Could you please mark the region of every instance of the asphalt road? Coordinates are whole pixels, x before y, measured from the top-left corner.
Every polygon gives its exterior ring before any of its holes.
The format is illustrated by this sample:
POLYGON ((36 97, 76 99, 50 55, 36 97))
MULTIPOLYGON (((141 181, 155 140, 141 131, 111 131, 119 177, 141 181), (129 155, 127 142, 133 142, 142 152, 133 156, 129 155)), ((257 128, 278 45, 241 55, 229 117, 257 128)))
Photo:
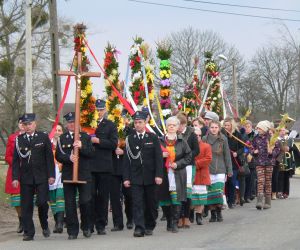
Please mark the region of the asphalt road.
POLYGON ((120 232, 110 232, 111 224, 108 227, 108 234, 104 236, 93 235, 90 239, 86 239, 80 234, 77 240, 71 241, 67 241, 67 234, 56 235, 52 234, 48 239, 44 239, 39 228, 34 242, 23 242, 21 237, 12 232, 8 232, 1 237, 0 250, 19 249, 25 250, 28 249, 32 250, 61 249, 80 250, 84 249, 88 250, 97 249, 128 249, 132 250, 139 249, 180 249, 184 250, 191 249, 275 249, 279 250, 284 249, 300 249, 300 178, 293 178, 291 181, 291 194, 289 198, 285 200, 277 200, 272 202, 272 208, 264 211, 259 211, 255 209, 255 201, 242 207, 223 211, 224 222, 220 223, 209 223, 207 218, 203 226, 192 225, 191 229, 182 229, 177 234, 166 232, 165 227, 165 222, 159 222, 154 232, 154 235, 142 238, 134 238, 132 235, 133 231, 127 230, 120 232))

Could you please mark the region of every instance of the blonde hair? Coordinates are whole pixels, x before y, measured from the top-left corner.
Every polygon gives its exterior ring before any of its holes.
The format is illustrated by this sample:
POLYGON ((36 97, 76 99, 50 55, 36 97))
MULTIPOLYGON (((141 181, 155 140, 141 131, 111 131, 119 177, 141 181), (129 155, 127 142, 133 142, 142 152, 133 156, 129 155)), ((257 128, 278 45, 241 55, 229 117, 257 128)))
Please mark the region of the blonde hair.
POLYGON ((238 131, 238 127, 236 121, 231 117, 227 117, 224 119, 223 126, 224 126, 226 122, 229 122, 230 123, 232 127, 232 131, 230 132, 235 133, 233 132, 238 131))

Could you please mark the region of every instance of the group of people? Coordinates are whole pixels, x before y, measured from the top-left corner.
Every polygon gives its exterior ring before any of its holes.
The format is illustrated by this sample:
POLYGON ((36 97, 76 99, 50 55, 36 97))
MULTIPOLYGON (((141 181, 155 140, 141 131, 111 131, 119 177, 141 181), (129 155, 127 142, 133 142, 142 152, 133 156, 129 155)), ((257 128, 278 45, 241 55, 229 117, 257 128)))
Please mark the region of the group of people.
POLYGON ((25 114, 19 118, 19 131, 9 137, 6 150, 6 160, 9 166, 6 183, 6 192, 11 194, 11 205, 15 207, 19 218, 18 234, 24 232, 23 241, 34 240, 35 230, 33 219, 33 208, 37 206, 43 237, 49 237, 48 212, 50 205, 55 221, 54 233, 62 233, 65 223, 69 240, 76 239, 81 228, 84 237, 90 238, 93 232, 105 236, 109 210, 111 206, 113 225, 112 232, 124 230, 123 205, 125 205, 126 227, 134 230, 133 237, 151 236, 155 228, 160 206, 166 221, 166 231, 177 233, 179 228, 189 228, 195 217, 196 224, 202 225, 204 216, 211 212, 209 222, 223 222, 222 211, 226 203, 232 209, 238 202, 241 206, 257 197, 256 209, 267 209, 271 207, 271 199, 287 198, 289 193, 289 178, 292 174, 292 167, 285 164, 293 164, 293 157, 286 159, 287 153, 299 158, 299 152, 290 139, 286 137, 286 128, 281 129, 275 144, 270 147, 270 139, 275 132, 271 122, 261 120, 253 130, 251 120, 239 125, 234 118, 225 118, 221 123, 217 114, 210 111, 191 122, 182 111, 170 117, 165 121, 166 129, 164 136, 157 136, 149 124, 150 117, 146 109, 134 112, 132 126, 129 115, 124 113, 125 127, 123 132, 126 136, 125 142, 118 137, 118 132, 114 123, 106 118, 105 100, 96 100, 96 106, 99 115, 98 126, 93 136, 81 131, 78 138, 74 138, 75 124, 75 112, 67 113, 64 117, 66 121, 66 133, 62 124, 57 125, 55 137, 50 140, 47 134, 36 130, 35 113, 25 114), (74 181, 74 165, 78 165, 78 181, 74 181), (77 217, 80 210, 80 221, 77 217))

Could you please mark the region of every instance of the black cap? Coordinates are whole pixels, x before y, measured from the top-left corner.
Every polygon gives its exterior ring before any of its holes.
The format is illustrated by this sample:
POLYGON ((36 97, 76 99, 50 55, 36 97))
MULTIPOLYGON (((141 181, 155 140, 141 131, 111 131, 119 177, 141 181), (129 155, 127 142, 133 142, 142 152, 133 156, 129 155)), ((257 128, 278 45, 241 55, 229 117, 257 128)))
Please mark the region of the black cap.
POLYGON ((142 111, 136 111, 134 115, 133 114, 133 119, 136 120, 146 120, 147 118, 147 116, 148 114, 142 111))
POLYGON ((104 109, 105 109, 106 102, 104 100, 98 99, 97 98, 95 105, 96 105, 96 109, 101 109, 99 110, 104 109))
POLYGON ((33 121, 35 121, 36 116, 35 113, 25 113, 21 118, 21 122, 24 123, 29 123, 33 121))
POLYGON ((21 115, 20 117, 19 115, 18 122, 22 122, 23 118, 24 115, 21 115))
POLYGON ((67 122, 74 122, 75 120, 75 112, 70 112, 66 114, 65 113, 64 117, 67 122))

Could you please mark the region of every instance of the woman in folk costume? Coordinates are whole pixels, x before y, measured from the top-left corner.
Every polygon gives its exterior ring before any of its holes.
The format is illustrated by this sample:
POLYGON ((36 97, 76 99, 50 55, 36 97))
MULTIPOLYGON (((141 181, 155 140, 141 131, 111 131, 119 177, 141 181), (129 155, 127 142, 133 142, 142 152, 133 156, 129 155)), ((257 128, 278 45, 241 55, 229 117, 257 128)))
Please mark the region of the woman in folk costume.
POLYGON ((236 191, 237 182, 238 182, 240 202, 241 207, 245 202, 244 198, 245 194, 245 175, 239 175, 239 170, 242 166, 245 160, 244 151, 244 145, 235 138, 237 138, 243 142, 243 138, 237 127, 237 125, 233 118, 228 117, 224 121, 225 134, 227 138, 229 146, 232 164, 233 172, 233 176, 227 180, 227 185, 226 185, 228 193, 228 204, 229 208, 233 208, 235 203, 236 191))
POLYGON ((5 161, 7 162, 8 166, 7 174, 6 176, 5 193, 10 194, 11 206, 15 207, 19 220, 19 225, 17 231, 17 233, 22 233, 23 231, 23 226, 21 218, 21 208, 20 185, 16 188, 12 186, 12 167, 15 144, 16 137, 20 136, 19 135, 24 133, 24 129, 23 125, 21 121, 23 117, 20 117, 18 121, 18 125, 19 131, 16 132, 10 135, 8 138, 5 155, 5 161))
POLYGON ((204 136, 202 140, 210 145, 212 149, 212 160, 209 166, 211 185, 208 186, 207 203, 211 211, 211 215, 210 222, 219 222, 223 221, 222 213, 221 212, 223 204, 223 193, 226 176, 231 177, 232 175, 232 165, 229 146, 226 136, 221 133, 221 126, 220 122, 216 121, 211 121, 209 125, 209 130, 208 135, 204 136))
MULTIPOLYGON (((55 220, 55 227, 53 231, 53 233, 62 233, 63 231, 64 217, 65 206, 64 197, 63 184, 61 181, 61 176, 62 164, 56 161, 56 158, 55 160, 55 172, 56 174, 55 183, 51 185, 49 185, 49 196, 50 200, 49 201, 51 209, 52 212, 55 220)), ((56 129, 54 137, 52 141, 52 146, 54 153, 56 148, 58 140, 60 135, 63 134, 63 128, 62 124, 57 124, 56 129)))
POLYGON ((180 214, 181 208, 181 203, 187 200, 187 195, 186 189, 187 183, 187 179, 186 166, 191 163, 192 154, 191 150, 186 142, 181 135, 177 135, 178 128, 181 122, 175 117, 171 117, 166 120, 166 126, 167 132, 164 138, 161 139, 161 144, 163 152, 164 162, 164 170, 163 183, 159 186, 158 193, 160 204, 167 219, 167 230, 174 233, 178 233, 178 222, 180 214))
POLYGON ((252 142, 252 148, 251 152, 254 158, 254 164, 256 165, 257 179, 257 198, 256 209, 263 209, 261 208, 267 209, 271 207, 272 176, 273 166, 276 159, 280 153, 280 145, 278 140, 273 148, 269 146, 270 140, 270 135, 268 131, 271 127, 271 123, 268 121, 262 121, 257 124, 256 128, 258 133, 254 138, 252 142), (263 199, 265 196, 265 201, 263 205, 263 199))
POLYGON ((195 162, 196 170, 193 188, 192 193, 192 205, 196 213, 196 222, 198 225, 202 225, 202 213, 205 205, 207 205, 207 186, 211 184, 209 170, 209 166, 212 160, 212 152, 210 144, 204 143, 201 139, 201 128, 195 128, 195 133, 198 139, 199 146, 201 149, 200 153, 195 158, 195 162))
POLYGON ((180 123, 178 130, 178 133, 180 133, 185 141, 187 142, 192 152, 192 157, 191 162, 187 165, 186 169, 187 175, 187 199, 182 205, 182 209, 180 218, 178 226, 179 227, 189 228, 190 226, 190 216, 192 192, 193 178, 195 171, 195 164, 194 160, 195 158, 200 152, 199 146, 196 134, 194 132, 194 128, 187 126, 187 118, 186 114, 182 113, 178 113, 177 118, 179 119, 180 123))

